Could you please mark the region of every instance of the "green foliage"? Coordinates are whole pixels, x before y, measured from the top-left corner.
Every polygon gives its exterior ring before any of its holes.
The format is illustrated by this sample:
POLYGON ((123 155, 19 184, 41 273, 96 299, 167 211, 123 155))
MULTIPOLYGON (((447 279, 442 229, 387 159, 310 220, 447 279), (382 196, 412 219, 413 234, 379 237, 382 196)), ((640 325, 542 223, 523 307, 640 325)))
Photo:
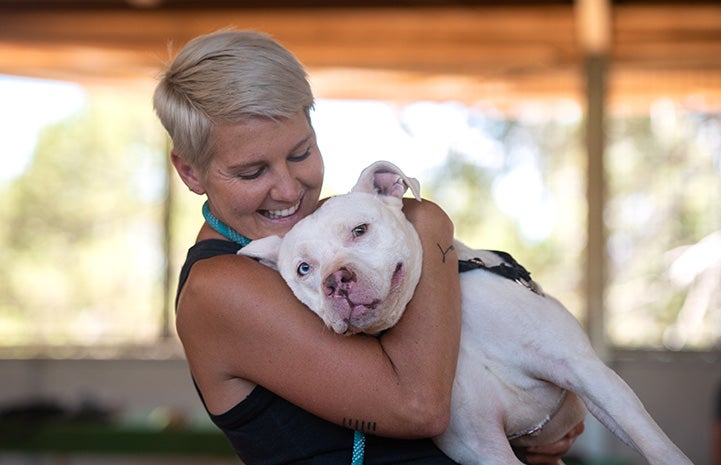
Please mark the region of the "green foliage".
POLYGON ((582 273, 580 260, 583 246, 584 224, 579 219, 583 211, 583 190, 578 121, 560 122, 551 118, 533 123, 510 119, 479 119, 475 121, 477 129, 492 137, 500 154, 483 153, 480 158, 461 153, 451 153, 444 164, 424 186, 427 196, 441 205, 454 221, 457 236, 471 247, 507 251, 526 267, 543 286, 566 303, 577 316, 582 316, 583 310, 579 294, 582 273), (531 174, 530 180, 538 179, 539 185, 528 186, 525 182, 531 174), (502 181, 506 187, 498 188, 502 181))
MULTIPOLYGON (((79 113, 44 129, 29 167, 21 176, 0 186, 0 328, 0 345, 38 345, 140 343, 152 342, 165 330, 162 311, 174 297, 175 277, 199 226, 202 197, 189 193, 176 176, 167 176, 167 140, 151 108, 149 94, 115 90, 93 93, 79 113), (170 223, 163 222, 170 201, 170 223), (171 269, 170 282, 166 282, 165 267, 171 269)), ((709 348, 721 341, 721 286, 717 285, 721 261, 694 259, 693 250, 709 250, 696 255, 708 258, 721 227, 721 115, 688 111, 667 101, 659 101, 648 115, 609 119, 607 150, 608 201, 605 214, 608 239, 607 329, 612 343, 623 346, 709 348)), ((475 248, 508 250, 552 294, 558 297, 580 318, 585 307, 580 290, 585 234, 585 163, 581 122, 546 107, 547 113, 532 112, 513 117, 468 109, 465 131, 473 135, 470 145, 453 146, 444 164, 422 180, 424 195, 440 204, 454 220, 458 237, 475 248)))
POLYGON ((132 95, 103 93, 92 96, 80 113, 43 130, 31 164, 23 174, 3 187, 2 234, 5 266, 0 269, 0 280, 3 284, 0 300, 0 340, 3 345, 23 344, 106 343, 150 339, 158 332, 163 257, 158 254, 162 232, 158 221, 165 194, 164 156, 162 134, 145 100, 132 95), (141 196, 135 180, 149 177, 155 181, 154 195, 141 196))
MULTIPOLYGON (((711 257, 721 257, 721 247, 710 240, 721 228, 721 115, 690 112, 669 101, 658 100, 649 115, 618 117, 609 119, 606 157, 607 193, 606 223, 608 238, 607 332, 612 343, 624 347, 679 348, 702 348, 717 345, 721 339, 721 285, 721 258, 709 258, 686 264, 688 278, 672 278, 670 271, 681 255, 704 242, 711 257)), ((446 162, 423 187, 428 197, 441 204, 455 221, 457 236, 473 247, 507 250, 523 263, 549 292, 560 298, 576 316, 582 317, 584 306, 580 288, 583 276, 581 265, 585 234, 585 165, 579 124, 546 117, 532 121, 517 119, 478 119, 475 124, 502 148, 498 163, 464 153, 451 153, 446 162), (534 226, 546 221, 553 228, 536 230, 534 226), (534 185, 534 176, 541 178, 541 187, 534 185)))
POLYGON ((669 270, 684 249, 698 243, 721 228, 721 115, 695 113, 663 100, 656 103, 650 116, 613 119, 611 123, 607 160, 609 175, 609 198, 606 220, 609 231, 609 272, 608 309, 609 335, 614 343, 624 346, 681 347, 697 348, 713 346, 721 341, 721 328, 717 323, 721 317, 721 289, 703 290, 703 298, 689 298, 694 289, 699 290, 704 276, 720 272, 721 260, 710 266, 699 260, 685 272, 690 276, 686 284, 670 278, 669 270), (683 328, 682 333, 669 340, 672 328, 683 328), (681 312, 686 305, 691 311, 681 312))

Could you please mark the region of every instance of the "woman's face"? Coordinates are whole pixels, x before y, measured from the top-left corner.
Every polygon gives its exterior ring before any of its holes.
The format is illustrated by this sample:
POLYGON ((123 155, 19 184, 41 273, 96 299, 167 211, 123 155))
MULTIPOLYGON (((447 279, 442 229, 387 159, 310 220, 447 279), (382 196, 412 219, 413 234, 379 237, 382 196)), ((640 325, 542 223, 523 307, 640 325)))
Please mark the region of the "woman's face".
POLYGON ((303 111, 290 118, 274 121, 269 119, 253 118, 243 122, 216 126, 213 133, 215 148, 207 173, 201 180, 202 190, 207 195, 212 213, 227 225, 251 239, 255 239, 271 235, 283 235, 297 222, 315 210, 320 194, 324 170, 322 158, 317 146, 315 133, 303 111))

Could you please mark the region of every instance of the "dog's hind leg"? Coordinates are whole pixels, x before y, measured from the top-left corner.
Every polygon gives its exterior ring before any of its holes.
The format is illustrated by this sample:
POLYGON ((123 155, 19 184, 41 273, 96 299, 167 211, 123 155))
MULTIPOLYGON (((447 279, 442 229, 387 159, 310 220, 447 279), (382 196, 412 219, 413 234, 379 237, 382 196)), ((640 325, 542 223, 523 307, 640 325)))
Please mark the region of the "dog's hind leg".
POLYGON ((691 461, 678 449, 650 416, 634 392, 615 372, 606 366, 597 357, 585 357, 565 362, 567 370, 559 374, 558 379, 552 381, 573 392, 583 399, 590 412, 605 426, 627 445, 640 453, 651 465, 692 465, 691 461))

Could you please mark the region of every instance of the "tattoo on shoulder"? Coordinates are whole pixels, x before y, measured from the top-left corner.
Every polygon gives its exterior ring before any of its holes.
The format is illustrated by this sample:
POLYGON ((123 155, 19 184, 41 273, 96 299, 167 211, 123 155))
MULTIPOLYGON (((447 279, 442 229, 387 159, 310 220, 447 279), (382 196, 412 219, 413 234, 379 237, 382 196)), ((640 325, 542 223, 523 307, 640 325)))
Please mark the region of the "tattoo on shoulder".
POLYGON ((455 249, 454 245, 451 245, 444 249, 438 242, 437 246, 441 252, 442 256, 442 263, 446 263, 446 255, 451 251, 455 250, 455 249))
POLYGON ((365 433, 375 433, 377 425, 376 422, 356 419, 348 418, 343 418, 343 426, 347 428, 351 429, 365 433))

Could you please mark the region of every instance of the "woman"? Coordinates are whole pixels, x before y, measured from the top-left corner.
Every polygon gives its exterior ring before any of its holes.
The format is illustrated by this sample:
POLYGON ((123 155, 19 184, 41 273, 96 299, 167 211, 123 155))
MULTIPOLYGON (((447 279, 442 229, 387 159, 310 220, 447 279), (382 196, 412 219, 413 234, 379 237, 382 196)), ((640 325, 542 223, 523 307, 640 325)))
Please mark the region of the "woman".
MULTIPOLYGON (((318 206, 323 174, 323 163, 309 115, 314 100, 303 67, 288 51, 265 35, 250 32, 224 31, 196 38, 183 48, 164 74, 155 92, 154 107, 173 142, 172 163, 189 190, 208 198, 203 210, 205 220, 181 273, 177 303, 177 327, 196 387, 213 421, 226 433, 241 459, 249 465, 285 463, 334 464, 350 463, 355 429, 367 433, 365 464, 399 463, 432 464, 452 463, 427 439, 443 431, 449 420, 449 401, 459 342, 460 300, 456 258, 447 253, 445 261, 438 251, 447 249, 453 238, 453 225, 443 211, 431 202, 408 202, 403 211, 418 231, 424 245, 423 276, 400 324, 377 338, 360 335, 345 338, 326 329, 320 319, 298 302, 277 273, 234 252, 248 241, 273 234, 282 235, 318 206)), ((577 435, 575 431, 564 440, 528 456, 532 463, 555 463, 577 435)))

